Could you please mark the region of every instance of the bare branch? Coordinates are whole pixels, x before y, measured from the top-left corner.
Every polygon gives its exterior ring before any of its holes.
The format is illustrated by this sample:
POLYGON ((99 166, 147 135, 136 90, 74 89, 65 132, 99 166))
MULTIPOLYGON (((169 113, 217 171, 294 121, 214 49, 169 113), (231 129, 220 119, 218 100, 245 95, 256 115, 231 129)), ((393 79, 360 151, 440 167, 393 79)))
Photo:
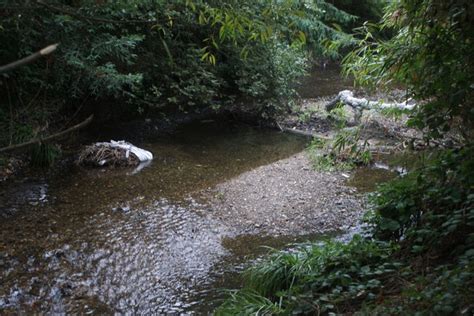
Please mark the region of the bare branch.
POLYGON ((32 62, 36 60, 41 57, 48 55, 54 51, 55 51, 58 45, 59 44, 52 44, 54 45, 50 45, 45 48, 24 58, 0 67, 0 74, 5 73, 14 69, 32 62))
POLYGON ((82 122, 67 129, 58 133, 48 136, 44 138, 37 138, 24 143, 14 145, 2 148, 0 148, 0 153, 4 153, 14 151, 22 150, 36 144, 43 143, 60 138, 72 132, 82 128, 89 124, 93 119, 93 115, 92 115, 82 122))

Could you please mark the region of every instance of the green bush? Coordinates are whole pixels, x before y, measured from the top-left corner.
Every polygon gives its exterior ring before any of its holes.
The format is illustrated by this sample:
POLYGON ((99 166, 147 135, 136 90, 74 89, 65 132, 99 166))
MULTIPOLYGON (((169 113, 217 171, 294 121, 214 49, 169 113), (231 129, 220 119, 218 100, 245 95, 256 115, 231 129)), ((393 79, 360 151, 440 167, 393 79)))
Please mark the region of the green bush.
MULTIPOLYGON (((350 303, 356 300, 374 300, 383 289, 384 285, 380 278, 391 274, 398 269, 400 263, 387 260, 396 248, 389 243, 365 240, 358 235, 348 244, 331 241, 298 245, 289 251, 274 252, 268 259, 248 270, 245 276, 246 283, 243 289, 233 294, 217 311, 216 315, 229 315, 240 314, 236 311, 270 311, 274 314, 319 314, 340 313, 353 310, 350 303), (249 306, 249 297, 254 298, 249 306)), ((242 312, 241 315, 250 315, 250 313, 242 312)))
MULTIPOLYGON (((421 251, 435 247, 439 249, 442 243, 447 238, 453 238, 457 247, 473 247, 474 243, 468 239, 464 240, 465 234, 474 228, 474 158, 474 146, 467 146, 460 149, 446 151, 438 154, 439 156, 428 162, 421 168, 412 172, 407 176, 382 185, 376 195, 373 195, 375 232, 378 237, 400 239, 401 237, 408 238, 413 241, 413 251, 421 251)), ((454 251, 460 249, 450 249, 454 251)))
POLYGON ((255 54, 251 54, 244 60, 236 60, 232 65, 236 72, 237 76, 235 84, 241 94, 253 99, 258 112, 267 117, 271 117, 276 114, 280 114, 289 110, 296 95, 295 87, 298 79, 304 75, 307 69, 308 61, 305 50, 300 46, 284 44, 273 38, 269 44, 261 45, 255 49, 255 54))

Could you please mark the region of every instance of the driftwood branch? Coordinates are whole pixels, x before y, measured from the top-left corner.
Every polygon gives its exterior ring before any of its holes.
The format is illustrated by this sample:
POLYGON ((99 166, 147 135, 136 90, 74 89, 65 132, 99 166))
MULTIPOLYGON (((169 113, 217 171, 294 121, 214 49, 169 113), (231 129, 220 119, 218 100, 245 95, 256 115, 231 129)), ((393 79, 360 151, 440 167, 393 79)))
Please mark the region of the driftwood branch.
POLYGON ((397 108, 401 110, 411 110, 416 106, 413 104, 409 104, 410 100, 400 103, 387 103, 376 101, 369 101, 364 98, 355 98, 352 91, 348 90, 344 90, 339 92, 336 98, 329 102, 325 107, 328 112, 332 110, 341 102, 346 105, 350 106, 356 110, 363 111, 361 110, 378 109, 397 108))
POLYGON ((331 140, 333 138, 319 133, 308 131, 290 128, 286 127, 282 127, 278 124, 279 127, 281 131, 290 133, 302 136, 315 138, 319 138, 327 140, 331 140))
POLYGON ((19 144, 8 146, 9 147, 0 148, 0 153, 5 153, 15 151, 23 150, 31 146, 36 144, 48 142, 53 140, 58 139, 72 132, 82 128, 89 124, 93 119, 93 114, 87 118, 87 119, 80 123, 58 133, 48 136, 44 138, 36 138, 27 142, 19 144))
POLYGON ((58 44, 54 44, 46 47, 39 51, 28 56, 24 58, 0 67, 0 74, 13 70, 21 66, 25 65, 34 61, 41 57, 48 55, 56 50, 58 44))

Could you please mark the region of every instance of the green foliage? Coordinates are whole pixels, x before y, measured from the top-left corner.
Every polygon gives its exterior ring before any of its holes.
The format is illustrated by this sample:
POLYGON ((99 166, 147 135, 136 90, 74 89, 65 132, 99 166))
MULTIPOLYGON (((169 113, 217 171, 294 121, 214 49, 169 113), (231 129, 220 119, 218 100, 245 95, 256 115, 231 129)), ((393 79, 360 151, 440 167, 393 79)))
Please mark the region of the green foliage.
POLYGON ((381 109, 378 111, 383 115, 387 117, 396 120, 400 120, 404 115, 408 115, 412 112, 409 110, 405 109, 401 109, 394 107, 389 107, 381 109))
POLYGON ((307 59, 306 54, 302 47, 279 43, 275 38, 272 42, 265 45, 259 45, 259 49, 253 54, 248 56, 247 59, 233 62, 231 66, 239 78, 235 82, 240 93, 255 100, 255 106, 258 112, 267 117, 271 117, 275 115, 289 110, 292 104, 292 100, 296 97, 295 82, 304 75, 307 68, 307 59))
POLYGON ((350 12, 355 18, 353 22, 348 25, 351 29, 347 30, 349 31, 353 28, 359 25, 359 26, 366 21, 374 22, 378 22, 383 15, 384 14, 383 10, 385 6, 390 2, 386 0, 368 0, 364 1, 342 0, 334 0, 330 2, 332 2, 337 8, 346 12, 350 12))
POLYGON ((466 247, 474 247, 474 240, 457 240, 458 236, 462 236, 474 228, 474 160, 472 159, 474 152, 474 146, 467 146, 458 150, 447 150, 418 170, 403 178, 395 180, 381 187, 377 195, 373 197, 375 209, 376 234, 381 237, 398 238, 403 236, 413 241, 413 252, 420 252, 441 247, 446 238, 454 238, 458 243, 453 251, 461 251, 466 247))
POLYGON ((322 40, 337 42, 339 46, 350 42, 350 38, 335 25, 349 23, 353 18, 322 0, 248 1, 137 0, 129 1, 71 1, 39 2, 6 0, 1 5, 0 41, 5 44, 0 49, 0 59, 6 63, 26 56, 52 43, 59 43, 58 49, 51 55, 0 77, 0 124, 9 128, 2 128, 0 146, 13 143, 17 126, 30 126, 33 136, 43 136, 53 130, 59 130, 71 123, 69 119, 71 113, 92 111, 114 117, 153 114, 158 111, 191 111, 208 107, 215 109, 241 100, 253 113, 271 116, 284 112, 295 97, 294 83, 305 71, 309 55, 334 54, 322 40))
MULTIPOLYGON (((438 153, 424 165, 405 176, 382 186, 372 198, 373 211, 366 215, 375 240, 366 240, 356 237, 348 244, 334 243, 301 245, 290 251, 279 252, 247 271, 245 287, 222 306, 218 312, 235 311, 246 307, 245 293, 260 297, 253 306, 253 312, 260 308, 277 307, 275 314, 338 314, 385 315, 469 315, 473 313, 474 276, 474 146, 470 137, 474 121, 473 102, 473 30, 474 3, 462 0, 445 1, 433 0, 401 0, 392 1, 381 25, 366 24, 362 30, 360 46, 346 58, 346 72, 355 76, 359 83, 378 87, 395 83, 405 85, 410 95, 419 101, 417 110, 410 123, 426 130, 431 138, 440 137, 456 125, 466 141, 463 147, 438 153), (373 35, 389 29, 397 35, 385 41, 373 35)), ((342 152, 350 154, 360 131, 355 130, 353 136, 343 129, 332 144, 316 139, 311 146, 312 151, 342 152)), ((319 154, 321 165, 331 166, 334 157, 319 154)), ((339 110, 334 115, 342 118, 344 113, 339 110)), ((386 114, 396 116, 401 113, 392 112, 386 114)))
MULTIPOLYGON (((232 311, 243 310, 248 307, 246 298, 251 292, 253 297, 261 297, 254 301, 252 312, 274 306, 273 314, 318 314, 341 313, 351 310, 351 301, 366 299, 370 301, 376 298, 379 292, 383 290, 384 284, 378 279, 395 272, 401 263, 396 262, 386 262, 389 257, 396 249, 392 244, 382 242, 368 241, 356 236, 348 245, 340 242, 329 241, 322 243, 297 245, 293 250, 276 252, 265 261, 260 263, 248 270, 245 276, 246 283, 244 289, 234 295, 219 308, 217 314, 226 315, 232 314, 232 311)), ((251 313, 242 313, 249 316, 251 313)))
POLYGON ((348 116, 343 106, 337 106, 330 112, 329 116, 333 121, 335 127, 338 131, 333 140, 329 141, 325 141, 320 139, 314 139, 308 148, 311 157, 315 168, 322 171, 349 170, 358 165, 369 165, 372 161, 372 155, 368 147, 368 142, 362 138, 362 134, 364 127, 361 125, 350 129, 346 128, 346 124, 348 116))
POLYGON ((345 72, 356 77, 357 83, 379 87, 395 83, 405 85, 410 96, 421 103, 417 108, 416 114, 411 117, 411 125, 428 129, 428 136, 434 138, 440 137, 451 128, 462 126, 459 130, 468 139, 474 123, 473 99, 474 65, 473 53, 474 49, 474 2, 462 0, 449 1, 431 0, 403 0, 392 2, 387 11, 380 25, 367 24, 360 30, 362 38, 357 49, 348 55, 345 60, 345 72), (380 40, 374 35, 377 31, 391 29, 396 35, 388 40, 380 40))
POLYGON ((247 290, 243 291, 229 291, 229 297, 220 308, 216 310, 214 314, 218 316, 233 315, 278 315, 283 313, 283 311, 279 305, 280 304, 275 303, 256 292, 251 290, 247 290))
POLYGON ((362 315, 471 315, 474 311, 474 306, 472 306, 472 298, 474 294, 473 286, 474 282, 474 265, 472 259, 464 265, 440 265, 436 267, 434 271, 418 273, 410 268, 404 268, 404 272, 398 278, 405 282, 398 286, 403 287, 397 295, 384 297, 378 304, 365 304, 357 314, 362 315))

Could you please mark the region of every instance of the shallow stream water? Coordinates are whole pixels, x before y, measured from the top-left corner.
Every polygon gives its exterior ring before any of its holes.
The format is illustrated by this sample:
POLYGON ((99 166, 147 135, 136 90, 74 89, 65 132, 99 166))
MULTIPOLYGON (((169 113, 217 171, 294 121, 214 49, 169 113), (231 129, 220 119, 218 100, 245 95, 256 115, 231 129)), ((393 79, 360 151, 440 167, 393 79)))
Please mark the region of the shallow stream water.
MULTIPOLYGON (((99 314, 128 313, 151 314, 164 313, 207 314, 214 309, 221 295, 220 288, 238 287, 240 280, 235 275, 265 252, 262 246, 281 248, 289 243, 316 239, 321 236, 293 236, 275 237, 238 235, 233 229, 206 216, 211 211, 200 198, 199 192, 254 168, 285 158, 304 149, 307 143, 307 139, 270 130, 264 130, 228 122, 207 122, 187 126, 172 136, 148 140, 138 145, 153 152, 156 158, 149 164, 135 169, 117 170, 89 170, 76 167, 66 168, 52 174, 33 173, 25 177, 0 184, 0 314, 99 314)), ((319 86, 318 91, 305 90, 303 97, 315 97, 336 93, 348 83, 341 83, 333 68, 322 76, 314 75, 308 79, 306 85, 319 86)), ((363 183, 374 182, 368 175, 363 183)))
POLYGON ((206 312, 211 310, 218 295, 215 289, 224 276, 242 267, 248 256, 254 257, 260 252, 259 247, 248 247, 248 244, 281 246, 296 239, 292 237, 275 240, 265 237, 254 236, 252 241, 244 242, 232 229, 205 216, 208 209, 194 199, 196 193, 250 169, 282 159, 302 150, 306 143, 305 139, 273 131, 257 129, 245 125, 211 122, 187 127, 171 137, 152 140, 139 145, 155 153, 155 159, 141 170, 89 170, 73 168, 50 175, 33 174, 14 183, 4 183, 0 194, 0 311, 14 313, 114 313, 134 312, 139 313, 206 312))

